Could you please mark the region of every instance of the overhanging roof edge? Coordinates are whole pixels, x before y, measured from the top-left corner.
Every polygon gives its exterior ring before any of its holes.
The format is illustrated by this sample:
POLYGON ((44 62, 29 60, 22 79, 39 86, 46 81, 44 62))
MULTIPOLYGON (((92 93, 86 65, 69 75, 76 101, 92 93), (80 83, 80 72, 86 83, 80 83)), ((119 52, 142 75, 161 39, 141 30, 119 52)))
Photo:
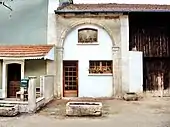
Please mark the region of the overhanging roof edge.
POLYGON ((105 10, 107 11, 101 10, 103 11, 99 10, 54 10, 55 14, 68 13, 123 13, 138 12, 165 12, 163 13, 167 12, 170 12, 170 10, 105 10))

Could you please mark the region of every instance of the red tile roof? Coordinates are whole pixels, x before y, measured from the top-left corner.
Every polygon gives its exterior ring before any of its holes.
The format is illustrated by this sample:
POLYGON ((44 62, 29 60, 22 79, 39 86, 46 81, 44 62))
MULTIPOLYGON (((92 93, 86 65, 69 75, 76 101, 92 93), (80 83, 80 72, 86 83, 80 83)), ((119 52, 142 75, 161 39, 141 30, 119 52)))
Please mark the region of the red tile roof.
POLYGON ((67 11, 74 11, 72 10, 77 11, 129 11, 127 12, 132 11, 170 11, 170 5, 164 5, 148 4, 119 4, 113 3, 110 3, 106 4, 72 4, 62 7, 58 7, 57 11, 62 11, 60 10, 67 11))
POLYGON ((13 45, 11 46, 0 46, 0 57, 39 57, 44 56, 52 49, 53 45, 13 45))

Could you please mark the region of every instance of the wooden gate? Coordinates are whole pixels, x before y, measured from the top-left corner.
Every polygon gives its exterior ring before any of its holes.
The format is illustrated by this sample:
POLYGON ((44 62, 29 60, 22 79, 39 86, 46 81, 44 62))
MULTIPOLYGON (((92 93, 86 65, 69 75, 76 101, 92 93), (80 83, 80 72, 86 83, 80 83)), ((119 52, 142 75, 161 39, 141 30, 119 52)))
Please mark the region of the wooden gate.
POLYGON ((152 93, 154 93, 158 91, 158 85, 156 81, 156 77, 158 76, 158 73, 163 73, 164 94, 164 95, 169 97, 170 93, 170 89, 169 91, 170 85, 170 56, 169 47, 170 49, 169 40, 169 34, 167 29, 165 28, 167 27, 159 27, 153 26, 155 27, 132 27, 130 33, 130 37, 131 45, 130 43, 131 49, 130 50, 135 47, 137 49, 135 50, 142 51, 143 53, 143 84, 143 89, 144 91, 148 91, 152 93))

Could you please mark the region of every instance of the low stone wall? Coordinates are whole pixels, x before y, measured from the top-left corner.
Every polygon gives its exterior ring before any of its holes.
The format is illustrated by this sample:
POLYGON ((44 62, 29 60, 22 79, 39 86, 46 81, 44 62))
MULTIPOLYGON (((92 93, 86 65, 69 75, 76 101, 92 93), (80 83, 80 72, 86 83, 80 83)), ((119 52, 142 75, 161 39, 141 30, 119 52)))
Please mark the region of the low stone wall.
POLYGON ((1 105, 0 108, 0 116, 7 116, 5 117, 15 116, 19 114, 19 106, 18 105, 12 106, 5 106, 5 107, 1 105))
MULTIPOLYGON (((29 113, 30 109, 29 111, 29 107, 28 102, 11 101, 10 101, 0 101, 0 112, 0 116, 2 116, 4 115, 1 115, 1 113, 4 114, 8 114, 6 115, 11 114, 12 114, 10 111, 13 111, 13 115, 16 113, 15 111, 18 111, 18 113, 29 113), (11 110, 14 109, 16 110, 11 110), (17 110, 16 109, 17 106, 17 110)), ((45 105, 45 99, 42 97, 38 98, 36 100, 36 107, 35 112, 45 105)))
POLYGON ((0 100, 0 113, 5 114, 11 114, 12 111, 14 115, 15 113, 15 111, 17 111, 20 113, 34 113, 49 102, 49 101, 53 100, 54 96, 54 76, 52 75, 47 75, 45 76, 41 76, 42 80, 40 90, 41 88, 41 93, 39 98, 36 98, 36 82, 37 78, 34 76, 30 76, 29 78, 28 97, 28 101, 14 101, 0 100), (16 106, 17 106, 17 110, 16 110, 16 106))
POLYGON ((45 99, 45 103, 47 103, 52 100, 53 100, 54 96, 54 75, 45 75, 40 77, 41 82, 40 87, 41 92, 40 93, 45 99))
POLYGON ((102 114, 102 103, 98 102, 68 102, 66 105, 66 115, 69 116, 101 116, 102 114))

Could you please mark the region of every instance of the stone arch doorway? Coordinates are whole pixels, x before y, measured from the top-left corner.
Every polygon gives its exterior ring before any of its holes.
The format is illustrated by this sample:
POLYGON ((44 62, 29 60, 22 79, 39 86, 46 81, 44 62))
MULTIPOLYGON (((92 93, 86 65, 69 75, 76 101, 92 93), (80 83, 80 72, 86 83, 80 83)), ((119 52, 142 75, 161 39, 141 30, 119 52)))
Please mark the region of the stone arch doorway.
POLYGON ((20 90, 20 86, 21 74, 21 64, 15 63, 10 63, 12 64, 7 64, 7 97, 10 98, 15 98, 16 94, 16 92, 20 90))
MULTIPOLYGON (((124 78, 128 81, 127 76, 123 76, 126 74, 122 74, 122 66, 120 66, 122 59, 122 57, 127 56, 128 48, 129 48, 128 45, 128 26, 129 28, 128 19, 128 15, 121 15, 119 19, 114 20, 114 21, 109 19, 108 21, 107 19, 101 20, 103 19, 99 20, 94 18, 93 19, 89 18, 80 18, 75 20, 74 18, 65 18, 61 16, 57 17, 58 25, 60 25, 63 27, 59 27, 57 31, 56 48, 56 52, 57 70, 56 75, 57 79, 56 83, 55 94, 60 97, 63 97, 62 90, 63 92, 63 86, 62 88, 63 80, 63 76, 62 78, 63 70, 63 63, 64 49, 65 40, 66 38, 69 34, 75 27, 88 24, 91 25, 99 26, 100 27, 108 33, 112 41, 112 50, 113 70, 114 70, 113 77, 113 96, 116 96, 126 90, 121 90, 125 88, 121 87, 123 81, 121 80, 124 78), (121 43, 124 44, 126 45, 121 45, 121 43), (119 50, 122 49, 123 47, 123 50, 119 50)), ((126 66, 127 66, 128 69, 128 63, 126 66)), ((126 82, 125 85, 127 84, 126 82)))
POLYGON ((75 27, 69 32, 65 38, 64 44, 63 47, 64 48, 63 53, 63 59, 62 57, 63 63, 63 89, 63 97, 108 97, 112 96, 113 90, 112 83, 113 85, 113 75, 112 71, 108 72, 107 75, 104 71, 104 74, 99 74, 100 77, 96 76, 93 76, 96 74, 91 74, 91 72, 89 72, 89 68, 96 68, 91 64, 94 63, 97 69, 98 66, 99 67, 98 63, 100 63, 100 68, 104 68, 105 67, 109 64, 110 68, 111 71, 113 67, 113 62, 112 51, 113 43, 112 39, 107 31, 101 27, 97 25, 89 24, 82 24, 84 25, 79 25, 75 27), (95 41, 87 41, 87 43, 82 43, 81 38, 79 41, 79 35, 77 39, 77 34, 78 36, 81 29, 81 34, 83 37, 83 33, 87 35, 87 30, 89 34, 90 33, 92 33, 85 39, 90 40, 94 34, 95 41), (95 84, 99 84, 100 87, 97 90, 95 84), (90 32, 91 29, 95 30, 95 32, 90 32), (89 89, 91 89, 91 92, 88 92, 89 89), (103 84, 106 82, 107 86, 103 84))

